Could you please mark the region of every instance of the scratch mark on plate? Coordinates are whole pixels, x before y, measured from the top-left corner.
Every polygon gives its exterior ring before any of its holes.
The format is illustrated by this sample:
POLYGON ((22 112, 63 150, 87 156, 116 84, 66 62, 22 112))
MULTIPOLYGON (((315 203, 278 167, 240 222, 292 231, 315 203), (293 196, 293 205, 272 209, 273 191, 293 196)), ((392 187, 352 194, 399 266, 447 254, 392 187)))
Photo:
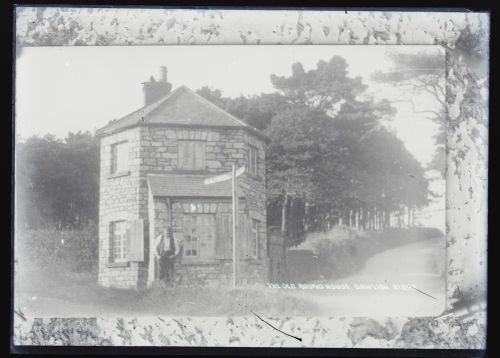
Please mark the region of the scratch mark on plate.
POLYGON ((294 336, 285 332, 284 332, 272 325, 268 322, 266 321, 258 315, 255 312, 251 311, 255 316, 268 325, 274 329, 288 336, 296 339, 300 341, 302 341, 302 338, 294 336))
POLYGON ((413 286, 408 286, 419 292, 423 294, 436 300, 438 300, 437 298, 425 292, 418 289, 413 286))

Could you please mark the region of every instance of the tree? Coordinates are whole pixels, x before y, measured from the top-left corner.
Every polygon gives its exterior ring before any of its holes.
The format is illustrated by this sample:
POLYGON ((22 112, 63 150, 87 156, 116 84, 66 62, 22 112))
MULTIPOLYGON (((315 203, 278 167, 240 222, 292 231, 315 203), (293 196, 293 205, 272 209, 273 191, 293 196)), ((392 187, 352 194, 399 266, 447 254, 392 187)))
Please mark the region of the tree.
POLYGON ((15 200, 17 222, 28 227, 36 227, 45 226, 52 217, 55 220, 60 195, 64 192, 63 184, 59 173, 63 172, 60 157, 61 149, 63 145, 62 141, 57 139, 53 135, 48 135, 42 138, 36 137, 29 138, 26 142, 17 144, 16 155, 16 202, 15 200))
MULTIPOLYGON (((348 216, 351 222, 354 209, 358 211, 362 200, 370 200, 368 193, 354 194, 362 185, 379 195, 383 193, 382 189, 362 181, 359 178, 365 164, 356 153, 362 152, 359 148, 364 148, 360 143, 373 132, 380 129, 380 119, 393 115, 395 111, 387 101, 375 101, 371 99, 361 99, 367 87, 359 78, 348 77, 347 62, 339 56, 335 56, 329 61, 320 61, 315 69, 306 72, 300 63, 292 65, 292 75, 288 77, 271 76, 271 82, 288 103, 287 109, 281 112, 271 121, 271 125, 266 131, 271 138, 270 154, 269 197, 282 201, 282 228, 285 232, 285 219, 287 204, 297 198, 302 199, 306 208, 304 212, 304 225, 309 229, 324 229, 329 227, 333 220, 348 216), (297 153, 286 149, 298 147, 297 153), (282 134, 276 137, 277 132, 282 134)), ((369 147, 364 153, 374 153, 369 147)))
POLYGON ((433 159, 429 165, 428 169, 438 170, 444 178, 445 174, 446 146, 446 125, 444 108, 446 108, 445 69, 444 56, 439 53, 420 52, 415 54, 409 54, 394 52, 389 52, 388 55, 394 66, 390 71, 384 72, 376 72, 372 78, 376 81, 390 84, 408 92, 409 97, 406 101, 411 104, 414 114, 424 115, 434 121, 438 126, 436 134, 434 138, 436 143, 436 150, 433 159), (418 109, 413 99, 413 95, 426 94, 431 96, 437 104, 438 109, 418 109))
POLYGON ((320 189, 314 178, 319 168, 321 158, 328 155, 330 144, 334 139, 334 133, 331 119, 321 112, 304 106, 294 105, 280 112, 274 117, 266 131, 271 140, 268 150, 267 162, 269 175, 267 183, 268 191, 268 197, 270 201, 281 200, 281 228, 284 233, 290 225, 287 219, 287 211, 296 204, 298 199, 304 203, 313 200, 320 189))
POLYGON ((70 228, 78 228, 98 220, 99 172, 99 147, 98 140, 89 132, 69 133, 65 140, 57 139, 52 134, 41 138, 35 136, 17 144, 16 155, 16 214, 18 222, 22 227, 35 228, 43 227, 70 228))
POLYGON ((396 220, 401 226, 406 214, 405 225, 410 225, 413 210, 427 202, 427 181, 420 165, 396 136, 382 125, 381 120, 391 118, 396 112, 388 100, 376 101, 366 96, 365 91, 367 87, 359 78, 350 78, 346 61, 337 55, 329 61, 320 61, 314 69, 306 71, 300 63, 293 64, 291 77, 271 75, 271 82, 276 89, 275 93, 249 97, 225 98, 220 91, 204 87, 197 92, 234 115, 263 130, 270 139, 267 156, 268 224, 281 227, 290 246, 302 241, 304 231, 328 230, 332 225, 340 223, 371 229, 378 229, 395 225, 396 220))
POLYGON ((348 76, 348 65, 344 58, 335 55, 330 61, 319 61, 316 68, 306 72, 301 63, 296 63, 292 65, 292 75, 289 77, 271 75, 271 81, 274 87, 286 98, 288 103, 304 106, 317 110, 330 115, 334 115, 341 103, 353 100, 365 91, 367 86, 363 84, 360 77, 352 78, 348 76))

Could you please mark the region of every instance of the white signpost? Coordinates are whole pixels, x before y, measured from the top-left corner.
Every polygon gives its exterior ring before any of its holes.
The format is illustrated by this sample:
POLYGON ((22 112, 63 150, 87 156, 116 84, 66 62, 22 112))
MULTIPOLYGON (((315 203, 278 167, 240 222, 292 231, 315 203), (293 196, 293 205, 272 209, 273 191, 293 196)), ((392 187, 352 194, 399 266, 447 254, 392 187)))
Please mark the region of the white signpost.
MULTIPOLYGON (((224 173, 213 177, 207 178, 204 180, 204 184, 211 184, 227 180, 232 179, 233 172, 227 172, 229 173, 224 173)), ((235 172, 235 176, 237 177, 244 173, 245 171, 245 167, 239 167, 235 172)), ((233 171, 234 169, 234 164, 233 166, 233 171)))
POLYGON ((239 252, 237 249, 237 238, 239 226, 239 214, 239 198, 237 177, 241 176, 245 171, 245 166, 241 167, 236 170, 234 163, 232 166, 232 171, 228 173, 224 173, 213 177, 208 178, 204 180, 204 184, 211 184, 227 180, 232 180, 232 218, 233 226, 232 224, 233 238, 233 286, 236 286, 238 282, 239 256, 239 252))

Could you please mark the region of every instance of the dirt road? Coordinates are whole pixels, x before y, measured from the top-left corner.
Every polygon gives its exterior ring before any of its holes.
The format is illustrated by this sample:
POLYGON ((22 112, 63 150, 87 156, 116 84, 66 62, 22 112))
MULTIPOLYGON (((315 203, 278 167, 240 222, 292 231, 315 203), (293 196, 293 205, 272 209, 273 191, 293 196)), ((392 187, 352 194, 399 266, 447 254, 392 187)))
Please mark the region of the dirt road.
POLYGON ((444 237, 421 241, 385 251, 370 258, 363 269, 358 273, 347 278, 333 281, 322 280, 314 283, 323 284, 325 288, 298 290, 293 290, 302 297, 309 297, 312 303, 321 306, 321 312, 329 316, 430 316, 438 315, 443 312, 445 299, 445 279, 443 274, 445 259, 444 237))

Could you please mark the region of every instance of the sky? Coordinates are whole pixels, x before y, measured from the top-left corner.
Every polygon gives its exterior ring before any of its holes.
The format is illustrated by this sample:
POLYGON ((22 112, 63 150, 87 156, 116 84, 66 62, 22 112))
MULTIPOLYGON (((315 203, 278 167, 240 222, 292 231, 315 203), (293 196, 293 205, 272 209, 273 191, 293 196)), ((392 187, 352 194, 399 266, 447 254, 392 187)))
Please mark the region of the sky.
MULTIPOLYGON (((286 76, 291 75, 291 64, 301 62, 306 70, 313 69, 319 60, 328 60, 335 55, 344 56, 349 66, 349 74, 354 77, 360 75, 368 86, 368 93, 379 99, 384 98, 396 101, 397 114, 389 123, 410 152, 424 165, 431 160, 434 149, 435 124, 424 116, 412 114, 410 106, 399 101, 406 99, 409 95, 388 85, 374 84, 369 78, 375 70, 385 71, 393 65, 387 58, 387 51, 411 52, 436 51, 445 54, 439 46, 332 46, 218 46, 122 46, 40 47, 24 48, 16 62, 16 138, 26 138, 33 135, 41 136, 50 133, 62 138, 69 132, 95 130, 107 124, 109 120, 119 118, 143 106, 142 82, 147 81, 152 74, 158 79, 160 66, 168 66, 168 81, 173 84, 173 88, 184 85, 194 90, 206 86, 221 90, 224 96, 233 97, 274 92, 270 79, 271 74, 286 76)), ((420 109, 436 109, 438 104, 429 97, 421 96, 415 100, 420 109)))

